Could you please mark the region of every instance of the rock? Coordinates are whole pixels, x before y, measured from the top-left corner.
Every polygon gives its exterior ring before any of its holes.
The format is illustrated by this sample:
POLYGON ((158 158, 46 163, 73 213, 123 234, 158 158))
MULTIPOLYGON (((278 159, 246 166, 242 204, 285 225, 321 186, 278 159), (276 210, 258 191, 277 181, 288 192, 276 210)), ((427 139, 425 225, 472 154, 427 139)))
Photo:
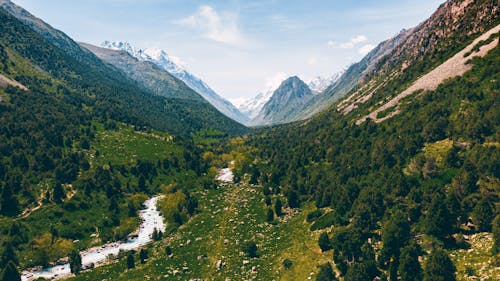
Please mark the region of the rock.
POLYGON ((189 268, 187 267, 183 267, 182 271, 184 272, 182 273, 188 273, 189 272, 189 268))
POLYGON ((251 262, 247 260, 243 260, 243 265, 246 265, 250 263, 251 262))
POLYGON ((223 264, 222 260, 217 260, 216 264, 216 268, 217 270, 221 270, 223 265, 223 264))

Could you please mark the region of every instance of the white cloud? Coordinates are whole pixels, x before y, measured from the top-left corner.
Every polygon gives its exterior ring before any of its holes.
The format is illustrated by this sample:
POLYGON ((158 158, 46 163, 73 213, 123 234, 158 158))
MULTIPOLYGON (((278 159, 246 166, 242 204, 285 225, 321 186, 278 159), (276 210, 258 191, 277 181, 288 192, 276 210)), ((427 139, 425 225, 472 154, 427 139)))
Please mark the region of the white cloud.
POLYGON ((331 40, 327 42, 327 45, 333 47, 345 49, 352 49, 357 45, 361 43, 365 42, 369 39, 364 35, 358 35, 348 40, 350 41, 338 43, 339 42, 335 41, 331 40))
POLYGON ((224 13, 222 17, 215 9, 208 5, 200 6, 196 13, 188 17, 181 19, 175 22, 178 24, 196 29, 202 32, 204 37, 214 41, 234 45, 242 45, 244 42, 243 38, 237 26, 237 16, 234 14, 224 13))
POLYGON ((228 99, 235 107, 239 108, 241 105, 245 104, 248 100, 248 99, 243 97, 240 97, 236 98, 228 98, 228 99))
POLYGON ((365 45, 360 48, 359 47, 358 53, 364 56, 365 55, 367 54, 376 47, 375 45, 371 44, 367 44, 365 45))
POLYGON ((283 72, 280 72, 276 73, 272 76, 265 79, 266 90, 267 89, 269 89, 274 90, 278 88, 284 80, 286 80, 289 76, 289 75, 283 72))
POLYGON ((349 49, 355 48, 354 47, 358 44, 367 41, 367 37, 364 35, 359 35, 357 36, 350 39, 352 40, 340 44, 340 48, 349 49))
POLYGON ((310 65, 314 65, 318 63, 318 58, 316 57, 310 57, 307 61, 308 64, 310 65))

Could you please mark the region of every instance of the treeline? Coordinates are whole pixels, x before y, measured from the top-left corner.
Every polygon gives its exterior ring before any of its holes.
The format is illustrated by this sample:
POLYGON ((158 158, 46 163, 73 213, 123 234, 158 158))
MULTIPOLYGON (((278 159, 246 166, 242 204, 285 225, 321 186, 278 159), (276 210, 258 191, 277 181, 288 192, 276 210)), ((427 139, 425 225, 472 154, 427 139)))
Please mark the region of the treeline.
MULTIPOLYGON (((500 169, 499 126, 500 53, 498 46, 485 59, 474 59, 474 68, 462 77, 454 79, 404 106, 400 114, 382 123, 365 122, 359 126, 353 124, 356 119, 355 112, 345 116, 330 110, 302 124, 294 124, 263 130, 249 139, 248 144, 259 149, 255 156, 262 161, 248 164, 243 172, 258 180, 265 188, 281 192, 302 202, 313 200, 320 211, 311 215, 311 220, 321 216, 321 207, 332 208, 316 229, 334 225, 333 232, 329 234, 335 255, 333 259, 345 280, 371 280, 377 276, 387 276, 392 280, 403 278, 409 263, 421 265, 414 258, 424 254, 416 243, 421 234, 426 234, 433 243, 435 249, 428 260, 443 262, 441 248, 464 247, 462 234, 492 230, 492 221, 498 214, 500 169), (382 241, 383 249, 374 253, 375 241, 382 241)), ((431 274, 432 269, 447 265, 428 264, 426 274, 431 274)), ((403 280, 421 280, 422 274, 417 272, 417 279, 403 280)), ((437 280, 435 276, 424 280, 437 280)))

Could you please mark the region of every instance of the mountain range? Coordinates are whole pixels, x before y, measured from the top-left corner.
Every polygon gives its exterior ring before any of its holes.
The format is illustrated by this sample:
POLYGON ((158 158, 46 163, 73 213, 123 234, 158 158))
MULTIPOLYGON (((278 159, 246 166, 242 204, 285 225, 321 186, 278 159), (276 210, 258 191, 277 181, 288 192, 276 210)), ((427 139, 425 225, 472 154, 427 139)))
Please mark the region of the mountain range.
POLYGON ((195 86, 207 86, 176 63, 177 59, 160 50, 137 50, 125 43, 107 43, 102 47, 77 42, 9 1, 0 0, 0 281, 34 281, 40 277, 82 280, 345 280, 493 280, 500 275, 500 110, 500 6, 498 0, 446 0, 427 20, 381 43, 361 60, 333 78, 304 81, 297 76, 279 78, 246 107, 253 117, 244 121, 259 128, 250 129, 222 113, 195 86))
POLYGON ((227 100, 221 97, 204 82, 199 78, 190 73, 183 67, 179 64, 179 60, 174 57, 168 55, 168 53, 163 50, 154 48, 138 49, 132 46, 127 42, 115 42, 105 41, 100 45, 102 47, 114 50, 121 50, 127 52, 139 60, 151 62, 171 74, 185 83, 204 98, 221 112, 227 116, 243 124, 247 122, 248 118, 244 115, 231 103, 227 100))

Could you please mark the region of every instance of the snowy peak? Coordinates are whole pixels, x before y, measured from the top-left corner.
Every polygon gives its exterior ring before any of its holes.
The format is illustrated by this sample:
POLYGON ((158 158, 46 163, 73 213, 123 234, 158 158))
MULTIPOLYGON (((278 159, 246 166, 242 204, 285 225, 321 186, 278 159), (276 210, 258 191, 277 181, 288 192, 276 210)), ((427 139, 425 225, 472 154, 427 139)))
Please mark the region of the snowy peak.
POLYGON ((323 92, 331 85, 337 81, 343 73, 345 71, 341 71, 329 77, 324 77, 318 76, 308 81, 308 85, 311 90, 314 94, 319 94, 323 92))
POLYGON ((246 115, 251 119, 255 118, 259 113, 264 106, 271 98, 275 90, 277 90, 281 84, 287 77, 285 73, 281 73, 276 75, 272 78, 268 80, 266 84, 266 88, 260 92, 253 98, 247 100, 241 104, 238 108, 242 113, 246 115))
POLYGON ((199 78, 191 74, 183 67, 180 59, 170 55, 162 49, 152 48, 140 49, 133 47, 129 42, 116 42, 104 41, 101 45, 102 47, 115 50, 120 50, 128 52, 129 54, 142 61, 147 61, 153 63, 162 69, 165 70, 188 85, 188 86, 199 94, 221 112, 227 116, 241 123, 246 123, 249 119, 228 101, 221 97, 199 78))

